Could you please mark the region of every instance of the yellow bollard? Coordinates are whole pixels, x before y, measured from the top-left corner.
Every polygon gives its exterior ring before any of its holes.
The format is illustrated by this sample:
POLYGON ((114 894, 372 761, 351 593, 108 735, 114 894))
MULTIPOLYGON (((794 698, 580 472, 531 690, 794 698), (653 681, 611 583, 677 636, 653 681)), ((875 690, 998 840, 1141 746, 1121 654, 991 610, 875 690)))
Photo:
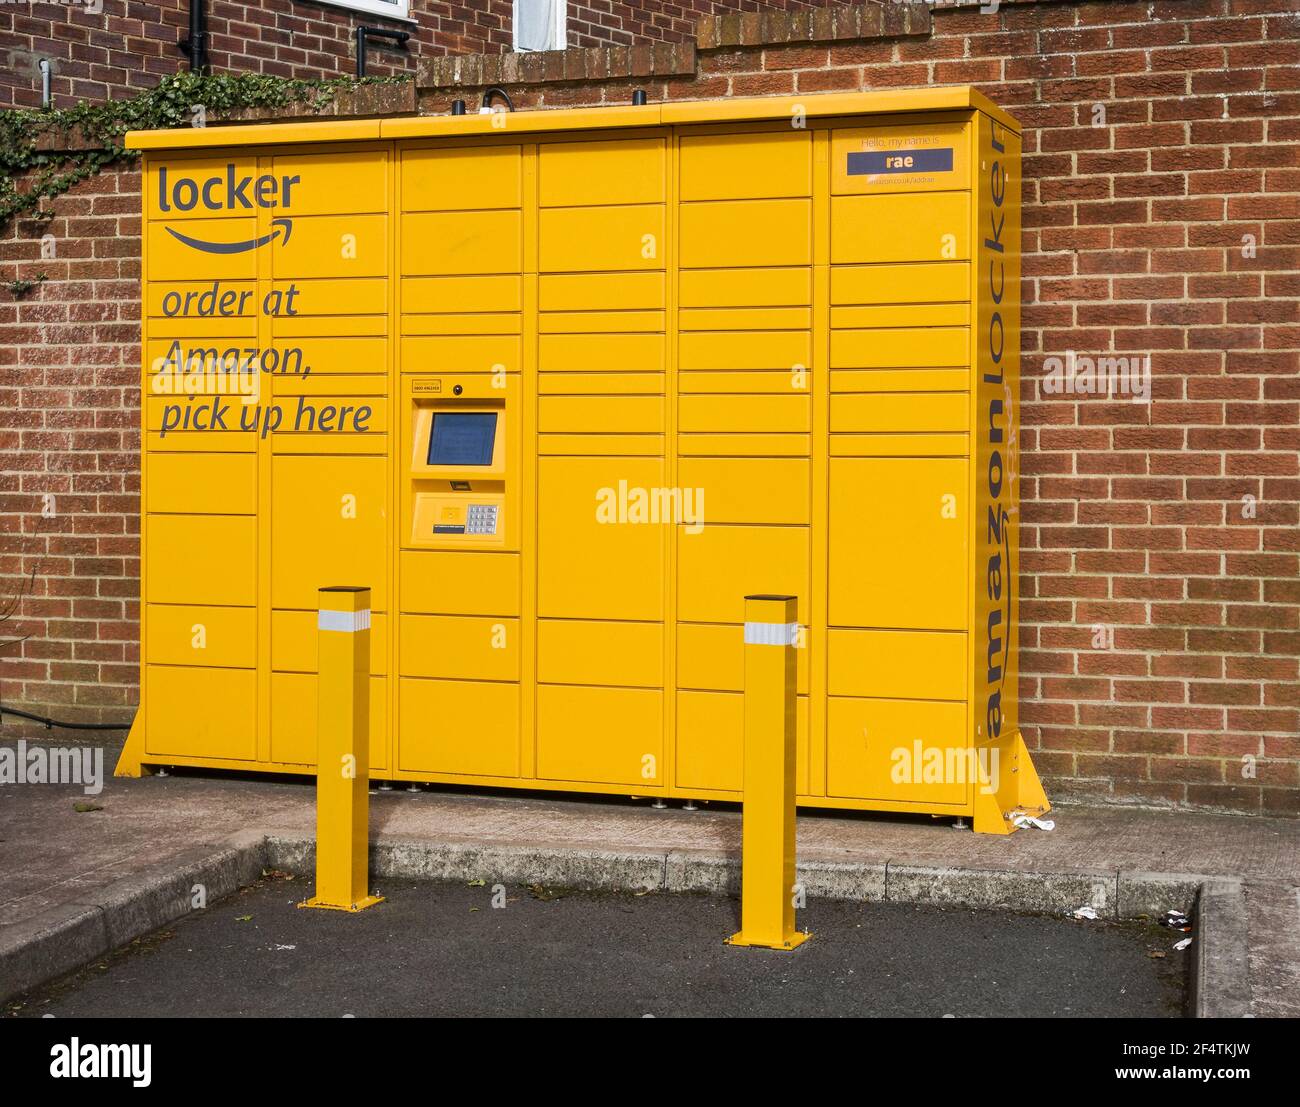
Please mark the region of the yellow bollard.
POLYGON ((338 586, 319 589, 318 640, 318 741, 316 867, 316 895, 298 906, 356 912, 382 901, 383 897, 368 894, 368 784, 370 637, 370 588, 338 586))
POLYGON ((744 635, 745 648, 741 930, 728 939, 729 944, 791 951, 812 935, 796 931, 794 921, 795 872, 796 640, 798 629, 795 596, 746 596, 744 635))

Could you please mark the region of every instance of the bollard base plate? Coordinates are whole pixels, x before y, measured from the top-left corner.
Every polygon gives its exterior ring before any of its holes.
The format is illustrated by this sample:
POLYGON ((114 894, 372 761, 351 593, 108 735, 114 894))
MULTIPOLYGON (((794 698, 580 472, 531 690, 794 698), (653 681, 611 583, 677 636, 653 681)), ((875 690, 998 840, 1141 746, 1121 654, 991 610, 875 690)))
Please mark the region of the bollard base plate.
POLYGON ((792 951, 814 936, 810 933, 796 931, 780 943, 773 943, 765 941, 747 940, 742 930, 725 939, 725 944, 743 947, 772 949, 778 951, 792 951))
POLYGON ((296 907, 341 911, 351 913, 357 913, 369 907, 384 901, 384 896, 369 895, 355 903, 349 904, 340 904, 325 902, 315 897, 298 903, 296 907))

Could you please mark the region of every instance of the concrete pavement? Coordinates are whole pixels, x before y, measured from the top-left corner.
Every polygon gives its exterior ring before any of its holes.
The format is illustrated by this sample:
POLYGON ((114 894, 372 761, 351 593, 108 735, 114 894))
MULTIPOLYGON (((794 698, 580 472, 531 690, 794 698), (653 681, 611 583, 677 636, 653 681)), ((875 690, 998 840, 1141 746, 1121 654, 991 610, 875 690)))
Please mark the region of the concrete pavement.
MULTIPOLYGON (((1300 821, 1121 808, 1061 807, 1052 832, 1022 831, 1008 838, 979 836, 930 819, 816 812, 800 815, 799 852, 801 866, 840 872, 847 866, 892 882, 893 898, 938 902, 951 883, 935 876, 965 870, 1055 889, 1056 903, 1075 893, 1119 897, 1121 874, 1155 873, 1237 878, 1245 892, 1250 1014, 1300 1017, 1300 821)), ((108 779, 100 796, 85 796, 75 786, 0 786, 0 927, 18 926, 52 910, 92 900, 104 890, 210 848, 214 851, 239 831, 280 839, 282 855, 292 856, 313 834, 314 790, 310 779, 281 780, 175 775, 137 780, 108 779)), ((477 850, 527 866, 529 856, 618 855, 648 865, 715 866, 714 872, 739 856, 740 815, 734 807, 659 811, 625 800, 398 790, 372 796, 372 839, 378 849, 477 850)), ((863 878, 861 898, 874 898, 870 878, 863 878)), ((116 753, 108 749, 104 761, 111 767, 116 753)), ((709 887, 699 880, 677 886, 709 887)))

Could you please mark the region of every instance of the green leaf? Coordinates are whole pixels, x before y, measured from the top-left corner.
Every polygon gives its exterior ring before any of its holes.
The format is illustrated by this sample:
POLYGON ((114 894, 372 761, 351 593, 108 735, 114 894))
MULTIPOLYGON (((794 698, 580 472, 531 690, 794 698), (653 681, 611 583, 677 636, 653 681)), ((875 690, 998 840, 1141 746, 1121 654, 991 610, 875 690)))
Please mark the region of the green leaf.
POLYGON ((244 109, 285 107, 299 103, 317 111, 326 107, 340 94, 362 85, 403 83, 411 77, 313 80, 292 80, 254 73, 202 75, 184 72, 163 77, 155 87, 127 100, 78 104, 69 108, 21 109, 0 112, 0 230, 17 214, 39 212, 42 202, 56 197, 108 166, 137 159, 139 152, 126 150, 122 142, 127 131, 192 126, 196 117, 193 109, 201 106, 206 114, 219 116, 244 109), (85 149, 47 151, 36 148, 43 135, 66 138, 78 134, 85 149))

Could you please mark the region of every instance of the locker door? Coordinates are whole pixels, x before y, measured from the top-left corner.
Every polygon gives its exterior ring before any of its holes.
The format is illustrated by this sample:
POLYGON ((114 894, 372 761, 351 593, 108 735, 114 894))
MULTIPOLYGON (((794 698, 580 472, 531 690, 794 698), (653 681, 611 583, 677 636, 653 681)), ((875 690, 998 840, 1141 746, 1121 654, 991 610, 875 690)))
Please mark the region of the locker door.
POLYGON ((256 602, 256 525, 253 517, 205 515, 152 515, 148 521, 147 540, 148 579, 144 587, 145 599, 148 603, 247 606, 256 602))
MULTIPOLYGON (((272 702, 271 733, 271 761, 292 764, 317 765, 317 751, 318 679, 315 673, 273 672, 271 676, 272 702)), ((386 770, 387 706, 387 677, 373 675, 370 680, 369 741, 368 768, 372 770, 386 770)))
POLYGON ((965 704, 914 700, 841 698, 833 696, 828 700, 828 736, 827 757, 828 791, 831 796, 934 803, 962 804, 967 801, 969 788, 980 784, 977 762, 973 761, 965 736, 965 704))
POLYGON ((211 758, 252 761, 256 755, 256 672, 251 669, 230 669, 149 664, 147 675, 149 690, 146 708, 147 724, 146 752, 159 757, 211 758))
POLYGON ((545 457, 539 462, 538 614, 542 617, 639 620, 659 620, 663 617, 664 530, 665 523, 640 518, 638 492, 650 493, 664 485, 662 460, 651 458, 595 458, 545 457))
POLYGON ((385 461, 382 457, 316 456, 279 455, 273 460, 272 553, 272 606, 279 608, 316 609, 319 587, 344 584, 370 587, 373 610, 387 610, 385 553, 391 528, 387 516, 384 482, 385 461))
POLYGON ((875 458, 833 458, 830 466, 829 621, 832 626, 961 630, 966 625, 968 500, 966 460, 957 458, 875 458))

